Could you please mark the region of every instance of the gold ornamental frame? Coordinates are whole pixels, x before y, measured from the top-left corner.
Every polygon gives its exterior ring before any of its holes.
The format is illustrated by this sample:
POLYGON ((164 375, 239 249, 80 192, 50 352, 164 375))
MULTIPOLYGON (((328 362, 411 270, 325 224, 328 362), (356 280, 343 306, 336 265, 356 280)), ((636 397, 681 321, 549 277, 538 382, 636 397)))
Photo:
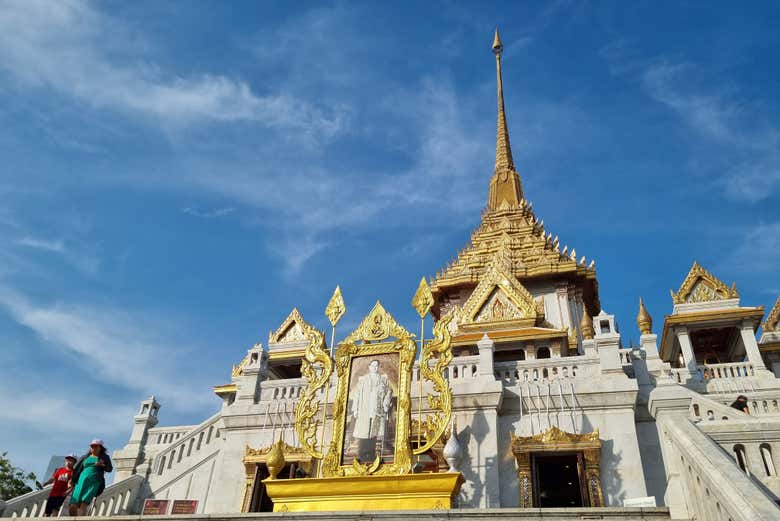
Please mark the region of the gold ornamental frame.
POLYGON ((412 451, 409 442, 411 405, 410 400, 411 376, 416 350, 415 336, 397 323, 378 301, 371 311, 363 320, 356 330, 337 346, 335 357, 335 366, 338 376, 338 385, 333 407, 333 434, 328 453, 323 460, 323 477, 365 475, 373 474, 380 475, 403 474, 410 472, 412 451), (392 464, 383 464, 380 454, 374 462, 359 462, 355 459, 351 465, 342 464, 346 414, 349 397, 349 385, 353 359, 368 356, 382 355, 383 354, 399 354, 399 374, 394 458, 392 464))

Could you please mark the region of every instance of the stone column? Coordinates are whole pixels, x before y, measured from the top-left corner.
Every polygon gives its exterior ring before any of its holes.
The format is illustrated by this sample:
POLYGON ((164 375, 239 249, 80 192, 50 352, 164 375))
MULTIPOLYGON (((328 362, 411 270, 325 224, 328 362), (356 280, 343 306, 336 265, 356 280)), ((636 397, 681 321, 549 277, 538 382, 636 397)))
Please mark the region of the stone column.
POLYGON ((493 363, 493 355, 494 341, 485 333, 482 338, 477 343, 479 358, 479 376, 488 376, 495 380, 495 375, 493 363))
POLYGON ((679 328, 674 331, 678 340, 685 363, 689 373, 693 375, 697 373, 697 365, 687 328, 679 328))
POLYGON ((761 376, 769 376, 770 374, 765 365, 758 347, 752 325, 748 322, 743 322, 740 328, 740 332, 748 360, 753 365, 756 375, 761 376))
POLYGON ((657 334, 644 334, 640 336, 640 344, 645 354, 645 358, 647 370, 649 373, 657 377, 661 376, 663 366, 663 362, 660 358, 657 343, 657 334))

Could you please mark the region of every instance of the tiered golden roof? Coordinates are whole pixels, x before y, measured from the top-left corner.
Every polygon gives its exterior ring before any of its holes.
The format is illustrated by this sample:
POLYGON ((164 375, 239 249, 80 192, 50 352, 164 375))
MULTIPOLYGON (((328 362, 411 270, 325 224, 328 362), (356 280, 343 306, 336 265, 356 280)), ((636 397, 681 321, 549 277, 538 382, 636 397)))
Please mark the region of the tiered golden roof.
POLYGON ((590 281, 584 289, 585 298, 592 303, 592 311, 598 312, 600 308, 596 283, 595 261, 586 262, 585 257, 578 259, 575 249, 562 248, 557 236, 545 232, 544 223, 535 216, 531 205, 524 197, 519 175, 515 169, 508 133, 504 106, 501 65, 502 44, 497 30, 492 44, 496 57, 497 79, 498 115, 495 167, 490 183, 487 209, 483 212, 480 226, 472 233, 470 243, 436 275, 431 284, 434 294, 439 295, 448 289, 463 285, 476 286, 498 255, 509 263, 509 274, 520 279, 564 274, 567 278, 590 281))

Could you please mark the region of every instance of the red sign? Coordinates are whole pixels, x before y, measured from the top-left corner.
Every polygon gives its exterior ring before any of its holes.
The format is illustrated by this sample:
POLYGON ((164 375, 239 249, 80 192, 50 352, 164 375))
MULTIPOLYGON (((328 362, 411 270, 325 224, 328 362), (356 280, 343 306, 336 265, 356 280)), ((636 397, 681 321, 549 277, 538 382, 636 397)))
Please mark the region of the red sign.
POLYGON ((146 499, 144 505, 142 515, 163 515, 167 514, 169 500, 158 500, 146 499))
POLYGON ((195 514, 197 509, 198 501, 196 500, 174 500, 171 511, 171 515, 184 514, 195 514))

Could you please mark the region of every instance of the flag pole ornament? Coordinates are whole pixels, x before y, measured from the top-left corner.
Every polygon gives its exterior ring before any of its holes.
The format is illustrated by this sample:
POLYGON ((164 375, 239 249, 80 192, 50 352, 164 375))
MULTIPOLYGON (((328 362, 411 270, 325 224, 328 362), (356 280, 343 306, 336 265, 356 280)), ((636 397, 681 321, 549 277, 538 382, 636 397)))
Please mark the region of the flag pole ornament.
MULTIPOLYGON (((339 286, 337 285, 332 296, 329 301, 325 309, 325 314, 331 323, 332 329, 329 358, 332 360, 335 341, 336 326, 345 313, 346 309, 342 294, 339 286)), ((324 399, 322 408, 321 427, 321 433, 320 437, 321 443, 321 449, 324 453, 325 441, 325 435, 326 415, 330 386, 329 378, 325 383, 325 388, 324 399)), ((322 466, 320 466, 320 475, 322 475, 322 466)))
MULTIPOLYGON (((420 348, 421 355, 424 344, 424 340, 425 318, 432 308, 434 301, 432 293, 425 277, 422 277, 415 293, 412 299, 412 305, 415 309, 420 317, 421 321, 420 348)), ((422 361, 422 357, 420 356, 418 368, 418 426, 417 447, 419 448, 422 444, 422 406, 423 396, 422 373, 421 369, 422 361)), ((420 462, 420 453, 416 461, 420 462)))

